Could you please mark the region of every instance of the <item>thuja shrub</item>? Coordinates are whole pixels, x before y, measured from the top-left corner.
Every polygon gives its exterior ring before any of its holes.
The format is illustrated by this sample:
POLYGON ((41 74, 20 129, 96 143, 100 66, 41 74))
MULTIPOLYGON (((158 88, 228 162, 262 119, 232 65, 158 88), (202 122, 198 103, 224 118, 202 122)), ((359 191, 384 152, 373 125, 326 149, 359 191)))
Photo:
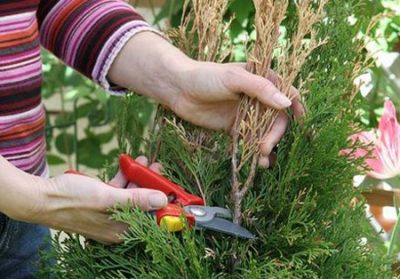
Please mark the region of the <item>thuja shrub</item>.
MULTIPOLYGON (((260 136, 252 123, 262 123, 267 130, 276 115, 273 111, 267 113, 258 103, 244 97, 235 123, 237 130, 233 140, 225 134, 195 128, 160 108, 148 138, 139 138, 125 126, 126 116, 121 115, 119 138, 122 152, 129 151, 129 144, 144 142, 141 151, 163 163, 166 176, 190 191, 203 197, 209 205, 234 209, 235 220, 257 235, 254 240, 245 240, 207 231, 185 230, 179 233, 170 233, 158 227, 152 215, 124 207, 114 210, 113 218, 128 224, 130 229, 122 236, 124 241, 121 245, 108 246, 80 239, 78 235, 70 235, 62 241, 57 237, 53 240, 54 255, 44 256, 40 277, 53 275, 57 278, 374 278, 390 277, 382 251, 365 217, 362 197, 352 185, 353 176, 358 172, 359 161, 350 162, 339 153, 348 146, 347 137, 353 133, 354 116, 358 105, 353 86, 355 69, 360 69, 364 63, 361 43, 357 38, 360 28, 368 19, 362 17, 361 10, 367 1, 334 0, 330 1, 299 1, 299 5, 284 1, 256 0, 256 26, 258 37, 250 48, 249 70, 261 75, 267 75, 270 67, 281 76, 280 88, 287 95, 292 84, 300 89, 302 100, 306 108, 306 115, 299 121, 291 121, 285 136, 278 146, 276 167, 268 170, 258 168, 254 163, 258 155, 254 147, 260 136), (56 256, 58 263, 54 266, 46 265, 46 257, 56 256), (355 14, 358 18, 355 24, 347 20, 355 14), (285 29, 285 34, 275 32, 285 29), (288 14, 287 9, 297 11, 288 14)), ((207 61, 229 61, 229 41, 225 35, 229 21, 224 15, 229 1, 193 0, 186 4, 181 27, 170 32, 171 39, 189 55, 197 59, 207 61)), ((131 96, 122 101, 127 111, 141 97, 131 96)), ((106 173, 110 176, 118 169, 116 164, 107 168, 106 173)), ((138 148, 131 154, 138 155, 138 148)))

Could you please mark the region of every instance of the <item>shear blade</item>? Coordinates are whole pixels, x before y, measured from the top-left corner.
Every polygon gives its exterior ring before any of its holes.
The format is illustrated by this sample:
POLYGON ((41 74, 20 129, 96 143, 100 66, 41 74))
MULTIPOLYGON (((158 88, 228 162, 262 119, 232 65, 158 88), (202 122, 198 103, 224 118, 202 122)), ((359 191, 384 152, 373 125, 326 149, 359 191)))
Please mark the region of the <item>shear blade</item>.
POLYGON ((210 221, 202 223, 197 223, 196 225, 201 228, 204 228, 223 233, 243 238, 249 239, 253 239, 256 237, 246 229, 237 224, 231 222, 225 219, 224 219, 216 217, 210 221))

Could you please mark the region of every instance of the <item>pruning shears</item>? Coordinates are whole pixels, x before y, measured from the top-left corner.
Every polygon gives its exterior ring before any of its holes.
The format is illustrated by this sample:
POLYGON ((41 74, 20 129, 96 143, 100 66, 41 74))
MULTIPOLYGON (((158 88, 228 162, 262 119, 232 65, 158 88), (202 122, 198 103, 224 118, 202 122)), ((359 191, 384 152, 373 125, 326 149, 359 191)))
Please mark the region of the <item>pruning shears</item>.
MULTIPOLYGON (((253 234, 238 224, 233 223, 229 220, 232 216, 231 211, 225 208, 205 206, 204 200, 200 197, 186 192, 184 188, 174 183, 163 176, 141 165, 128 155, 122 154, 119 158, 119 165, 121 171, 128 181, 134 183, 140 187, 162 191, 168 198, 168 205, 164 208, 154 211, 158 225, 166 229, 171 232, 175 232, 182 231, 186 226, 200 230, 204 229, 218 232, 242 238, 251 239, 256 238, 253 234)), ((65 173, 84 175, 84 174, 74 171, 68 171, 65 173)))
POLYGON ((119 163, 121 171, 129 182, 135 183, 141 187, 160 191, 167 195, 169 202, 166 207, 155 212, 157 222, 160 226, 165 227, 171 232, 180 231, 185 228, 185 222, 187 222, 188 226, 197 229, 207 229, 242 238, 252 239, 256 237, 243 227, 228 220, 232 215, 230 210, 225 208, 204 206, 204 200, 200 197, 186 192, 184 188, 174 183, 163 176, 141 165, 128 155, 124 154, 119 157, 119 163))

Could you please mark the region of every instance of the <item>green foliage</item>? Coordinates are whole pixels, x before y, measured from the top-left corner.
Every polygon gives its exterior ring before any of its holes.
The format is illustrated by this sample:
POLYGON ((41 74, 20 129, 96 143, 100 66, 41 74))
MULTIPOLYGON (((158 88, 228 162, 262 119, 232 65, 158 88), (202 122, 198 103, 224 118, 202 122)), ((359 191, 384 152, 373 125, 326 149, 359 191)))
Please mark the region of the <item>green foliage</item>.
POLYGON ((389 97, 394 103, 396 107, 400 107, 400 100, 398 92, 400 91, 400 56, 398 56, 400 32, 400 16, 399 12, 400 2, 391 0, 374 1, 371 5, 366 5, 359 11, 366 14, 371 17, 378 12, 382 14, 381 18, 367 35, 369 43, 369 52, 376 57, 375 62, 364 77, 364 82, 369 92, 359 110, 361 124, 370 128, 376 127, 382 112, 384 98, 389 97))
POLYGON ((115 131, 117 136, 120 150, 126 150, 129 148, 130 152, 137 156, 144 153, 143 146, 146 140, 146 133, 148 133, 149 124, 151 123, 154 116, 155 109, 154 103, 149 100, 149 99, 135 95, 130 95, 119 101, 118 105, 118 115, 117 113, 118 124, 115 131))
MULTIPOLYGON (((65 252, 60 245, 55 252, 58 254, 67 252, 69 256, 65 260, 60 267, 55 267, 57 278, 163 278, 167 278, 179 271, 178 278, 192 279, 197 278, 215 278, 205 266, 210 265, 210 259, 203 258, 204 251, 199 248, 204 246, 204 239, 193 231, 188 230, 177 236, 159 228, 151 214, 144 214, 138 210, 123 209, 115 212, 114 218, 129 225, 129 229, 122 237, 126 242, 127 246, 106 247, 95 243, 88 242, 84 244, 80 241, 78 236, 73 235, 63 241, 65 252), (81 261, 90 254, 90 261, 81 261)), ((44 279, 49 275, 48 271, 43 270, 39 277, 44 279)))
POLYGON ((182 13, 182 9, 184 1, 185 0, 166 0, 166 2, 162 7, 160 11, 156 16, 154 20, 155 25, 156 24, 160 22, 160 21, 164 19, 168 19, 169 23, 172 26, 178 26, 180 23, 180 13, 182 13))
MULTIPOLYGON (((244 226, 258 236, 255 240, 248 241, 210 232, 185 231, 181 233, 171 234, 159 228, 151 216, 136 210, 124 209, 113 214, 115 219, 127 223, 130 229, 123 237, 124 243, 112 247, 90 242, 83 245, 74 234, 60 245, 56 242, 54 246, 59 265, 42 269, 43 275, 51 271, 58 278, 265 278, 360 278, 364 279, 387 278, 391 274, 384 269, 385 260, 382 247, 373 234, 366 219, 362 202, 354 204, 354 198, 362 199, 357 190, 353 188, 352 180, 357 171, 357 162, 349 164, 346 158, 338 153, 347 146, 347 138, 352 132, 353 116, 359 102, 349 102, 354 64, 361 59, 355 38, 359 30, 365 26, 368 19, 360 15, 356 25, 349 25, 347 19, 358 12, 364 1, 333 0, 328 3, 326 20, 319 27, 319 37, 329 39, 327 43, 314 52, 303 69, 301 76, 304 80, 313 72, 312 79, 307 80, 305 87, 309 91, 304 100, 308 111, 302 125, 293 122, 279 146, 277 166, 271 170, 258 170, 254 186, 244 201, 244 226)), ((226 135, 193 129, 187 124, 178 124, 168 115, 169 122, 159 124, 151 134, 144 148, 158 154, 158 158, 164 165, 166 175, 192 192, 206 197, 208 205, 230 206, 230 171, 229 142, 226 135)), ((131 129, 130 116, 123 115, 119 125, 120 144, 123 149, 130 149, 132 154, 137 154, 140 149, 136 144, 143 138, 131 129)), ((135 103, 128 98, 122 111, 129 112, 135 103)), ((296 23, 294 16, 285 22, 288 27, 296 23)), ((110 174, 116 170, 115 165, 107 169, 110 174)))
MULTIPOLYGON (((114 130, 122 128, 116 126, 114 119, 121 114, 119 97, 111 96, 98 86, 83 76, 75 72, 70 68, 61 63, 58 59, 44 50, 43 55, 44 71, 43 98, 59 98, 61 110, 48 112, 47 125, 46 129, 48 154, 47 158, 50 165, 63 163, 71 156, 76 156, 77 166, 81 165, 98 169, 104 167, 105 163, 114 159, 119 150, 105 150, 104 146, 117 138, 114 130), (83 133, 78 134, 78 121, 83 129, 83 133)), ((131 111, 124 113, 130 120, 122 122, 135 127, 134 132, 142 135, 149 123, 154 107, 152 103, 142 98, 139 104, 131 107, 131 111)), ((125 127, 130 129, 133 127, 125 127)))

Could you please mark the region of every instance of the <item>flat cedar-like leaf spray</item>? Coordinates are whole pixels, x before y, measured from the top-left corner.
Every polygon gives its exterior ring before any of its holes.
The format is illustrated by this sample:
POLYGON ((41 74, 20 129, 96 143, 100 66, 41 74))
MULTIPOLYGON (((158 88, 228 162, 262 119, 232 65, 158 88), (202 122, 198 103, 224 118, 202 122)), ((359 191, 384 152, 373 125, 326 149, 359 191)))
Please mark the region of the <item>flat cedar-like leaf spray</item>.
MULTIPOLYGON (((339 152, 347 146, 347 137, 352 134, 353 116, 359 102, 354 94, 353 78, 362 68, 364 59, 357 36, 368 24, 364 9, 368 1, 344 0, 316 1, 254 0, 255 41, 249 40, 247 70, 259 75, 270 77, 272 69, 280 78, 275 79, 276 86, 285 94, 289 94, 292 85, 298 88, 308 112, 300 122, 291 121, 287 132, 277 150, 277 164, 272 170, 257 169, 258 152, 257 148, 263 133, 269 130, 278 113, 247 97, 242 98, 233 129, 233 139, 224 134, 196 128, 163 109, 158 109, 154 123, 144 139, 138 137, 131 125, 136 116, 133 109, 143 97, 133 96, 124 99, 118 129, 121 152, 129 152, 134 156, 144 152, 164 165, 165 175, 188 190, 205 198, 207 204, 231 208, 234 212, 234 219, 256 235, 256 240, 247 241, 216 233, 187 230, 174 234, 160 229, 151 215, 124 207, 115 211, 112 218, 128 224, 129 230, 122 236, 124 243, 111 247, 83 240, 76 235, 70 235, 61 241, 57 236, 53 241, 54 255, 58 261, 57 266, 48 266, 44 260, 39 278, 45 278, 52 272, 56 278, 182 278, 193 279, 216 278, 363 278, 389 278, 390 274, 385 273, 383 251, 369 228, 362 203, 351 205, 351 200, 360 195, 352 186, 352 178, 357 172, 358 160, 350 164, 339 152), (349 16, 357 19, 356 24, 349 24, 349 16), (359 241, 364 237, 368 239, 367 243, 359 241), (144 142, 139 148, 136 142, 144 142)), ((232 60, 234 46, 229 36, 234 19, 229 0, 189 0, 184 3, 181 26, 169 31, 170 39, 190 57, 204 61, 224 62, 232 60)), ((106 172, 110 177, 117 170, 115 164, 107 168, 106 172)))

